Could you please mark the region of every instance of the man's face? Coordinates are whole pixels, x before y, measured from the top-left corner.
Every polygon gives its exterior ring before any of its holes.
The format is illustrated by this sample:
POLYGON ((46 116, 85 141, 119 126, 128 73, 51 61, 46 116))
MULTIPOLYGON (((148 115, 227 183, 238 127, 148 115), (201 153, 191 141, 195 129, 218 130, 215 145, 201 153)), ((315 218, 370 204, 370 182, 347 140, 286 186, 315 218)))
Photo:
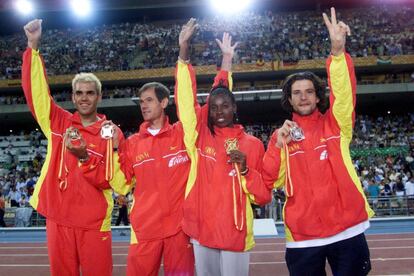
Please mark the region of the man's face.
POLYGON ((77 110, 81 116, 89 116, 94 114, 97 110, 97 104, 102 100, 102 95, 97 92, 96 86, 94 82, 79 82, 75 84, 75 89, 72 94, 72 100, 77 110))
POLYGON ((289 99, 290 104, 291 104, 294 111, 295 112, 302 116, 311 115, 317 107, 317 105, 319 102, 319 98, 317 97, 315 89, 312 81, 308 80, 297 80, 292 84, 291 91, 291 96, 289 99))
POLYGON ((210 97, 209 106, 210 113, 210 117, 212 120, 214 125, 220 128, 233 126, 233 121, 236 110, 236 105, 232 103, 230 98, 226 96, 218 94, 220 95, 215 95, 210 97))
POLYGON ((155 89, 153 88, 147 88, 149 89, 143 91, 140 96, 139 102, 142 114, 144 121, 151 122, 152 122, 161 118, 163 114, 163 110, 167 107, 168 103, 168 99, 166 98, 165 98, 160 102, 156 96, 155 89))

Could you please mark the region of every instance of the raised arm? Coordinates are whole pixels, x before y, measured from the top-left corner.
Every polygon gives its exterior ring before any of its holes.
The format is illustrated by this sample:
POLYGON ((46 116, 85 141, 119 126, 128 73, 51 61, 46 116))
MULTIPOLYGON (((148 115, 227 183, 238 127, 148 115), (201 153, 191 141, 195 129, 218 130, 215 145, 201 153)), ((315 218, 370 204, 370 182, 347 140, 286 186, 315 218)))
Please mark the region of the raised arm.
POLYGON ((326 66, 328 78, 328 82, 330 89, 330 105, 331 107, 328 115, 331 120, 331 123, 338 128, 342 137, 346 137, 350 143, 352 136, 352 131, 355 119, 355 115, 354 111, 356 100, 356 81, 353 62, 350 56, 345 52, 346 36, 351 34, 349 26, 341 21, 337 21, 335 9, 331 7, 331 21, 326 14, 323 14, 324 21, 329 33, 331 42, 331 56, 328 58, 326 66))
POLYGON ((22 76, 22 86, 30 110, 47 138, 50 139, 51 131, 51 123, 53 117, 57 117, 55 121, 59 124, 61 116, 67 116, 70 114, 55 104, 50 94, 49 87, 47 81, 46 71, 41 57, 38 50, 40 40, 42 32, 42 20, 36 19, 24 26, 24 30, 27 38, 27 48, 23 55, 22 76))
POLYGON ((201 109, 197 101, 197 91, 195 73, 189 61, 189 48, 191 38, 197 27, 196 21, 192 18, 183 26, 179 36, 179 45, 180 49, 175 74, 175 100, 177 108, 177 115, 183 126, 184 138, 184 143, 191 161, 191 172, 188 179, 185 196, 187 196, 191 190, 195 182, 198 160, 197 153, 196 143, 199 133, 201 118, 201 109))
POLYGON ((233 88, 232 73, 231 71, 232 67, 232 60, 234 55, 235 49, 239 43, 235 43, 232 47, 231 43, 232 37, 227 33, 223 33, 222 41, 215 39, 220 48, 222 53, 222 59, 221 70, 217 74, 214 80, 213 87, 222 86, 228 87, 231 92, 233 88))
POLYGON ((195 19, 191 18, 182 28, 179 37, 179 45, 180 49, 175 74, 175 100, 177 108, 177 115, 182 123, 185 135, 185 141, 187 148, 192 146, 195 142, 198 134, 196 130, 198 128, 198 124, 200 120, 200 107, 197 101, 197 91, 195 74, 194 70, 189 61, 189 53, 190 41, 197 27, 195 19))

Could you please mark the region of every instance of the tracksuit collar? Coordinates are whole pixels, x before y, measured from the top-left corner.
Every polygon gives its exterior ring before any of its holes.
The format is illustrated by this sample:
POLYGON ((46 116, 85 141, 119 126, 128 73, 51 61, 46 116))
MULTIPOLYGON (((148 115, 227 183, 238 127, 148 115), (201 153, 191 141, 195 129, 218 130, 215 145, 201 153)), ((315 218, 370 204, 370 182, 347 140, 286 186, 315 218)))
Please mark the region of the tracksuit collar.
POLYGON ((100 119, 93 123, 93 124, 86 127, 83 126, 79 113, 76 111, 73 115, 71 119, 72 123, 73 126, 79 128, 77 129, 81 129, 81 128, 90 133, 93 135, 97 135, 100 133, 101 127, 102 122, 106 120, 106 116, 102 114, 97 114, 97 117, 100 119))
MULTIPOLYGON (((150 122, 145 122, 145 121, 140 125, 139 130, 140 135, 154 136, 148 131, 148 129, 150 126, 150 122)), ((172 126, 169 122, 169 117, 167 116, 164 117, 167 119, 165 119, 163 127, 161 128, 159 133, 156 136, 167 131, 171 129, 172 126)))

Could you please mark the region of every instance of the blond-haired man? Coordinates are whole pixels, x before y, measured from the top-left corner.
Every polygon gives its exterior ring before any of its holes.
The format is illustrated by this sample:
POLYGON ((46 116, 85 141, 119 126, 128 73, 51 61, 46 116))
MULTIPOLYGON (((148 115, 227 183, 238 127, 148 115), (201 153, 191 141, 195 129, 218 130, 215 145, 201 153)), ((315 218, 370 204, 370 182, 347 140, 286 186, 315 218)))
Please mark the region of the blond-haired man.
POLYGON ((103 129, 107 122, 105 116, 97 113, 97 104, 102 100, 101 84, 98 78, 90 73, 77 74, 72 82, 72 100, 77 111, 73 114, 59 107, 53 100, 50 94, 43 62, 38 49, 41 36, 41 20, 37 19, 28 23, 24 28, 28 41, 28 47, 23 55, 22 84, 29 108, 48 140, 48 149, 42 171, 30 202, 33 207, 47 219, 47 241, 50 264, 51 275, 112 275, 111 233, 110 229, 113 204, 111 188, 114 184, 113 173, 118 163, 116 150, 119 138, 123 139, 122 132, 117 128, 111 130, 103 129))

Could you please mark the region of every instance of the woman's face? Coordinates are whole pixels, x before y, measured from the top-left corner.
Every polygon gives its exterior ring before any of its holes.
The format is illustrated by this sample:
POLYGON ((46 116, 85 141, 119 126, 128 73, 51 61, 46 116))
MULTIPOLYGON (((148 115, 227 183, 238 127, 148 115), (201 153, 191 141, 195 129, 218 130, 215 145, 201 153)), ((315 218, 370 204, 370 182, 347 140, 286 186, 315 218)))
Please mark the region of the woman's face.
POLYGON ((209 114, 210 118, 214 125, 220 128, 227 127, 232 127, 233 125, 234 114, 236 113, 237 109, 236 105, 232 103, 231 98, 221 94, 210 96, 209 105, 209 114))

